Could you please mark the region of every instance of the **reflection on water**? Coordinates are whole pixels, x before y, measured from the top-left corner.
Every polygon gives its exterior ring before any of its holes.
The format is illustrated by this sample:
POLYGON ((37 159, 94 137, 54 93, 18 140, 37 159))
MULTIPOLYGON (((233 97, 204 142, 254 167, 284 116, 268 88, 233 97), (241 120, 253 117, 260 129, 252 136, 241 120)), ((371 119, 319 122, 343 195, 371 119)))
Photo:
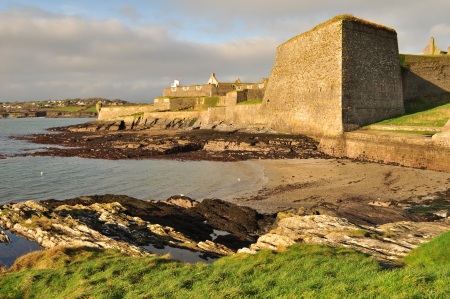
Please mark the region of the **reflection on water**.
POLYGON ((42 249, 42 247, 36 243, 10 233, 9 231, 5 231, 5 234, 8 235, 11 240, 11 243, 0 243, 0 264, 7 267, 11 266, 17 258, 25 254, 42 249))

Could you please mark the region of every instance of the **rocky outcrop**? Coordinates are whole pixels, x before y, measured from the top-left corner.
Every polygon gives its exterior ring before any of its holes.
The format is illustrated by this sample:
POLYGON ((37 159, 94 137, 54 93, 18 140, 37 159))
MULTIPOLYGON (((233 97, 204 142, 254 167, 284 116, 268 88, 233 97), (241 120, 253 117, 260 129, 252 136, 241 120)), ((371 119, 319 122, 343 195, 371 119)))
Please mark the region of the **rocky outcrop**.
POLYGON ((11 241, 9 237, 4 232, 0 230, 0 243, 10 243, 11 241))
POLYGON ((350 247, 367 254, 382 262, 392 263, 398 261, 412 249, 444 232, 450 230, 450 219, 443 219, 439 221, 431 222, 418 222, 404 221, 373 226, 360 225, 356 225, 348 221, 347 219, 324 215, 310 215, 306 216, 294 215, 280 216, 285 218, 279 218, 275 226, 269 233, 259 237, 258 241, 247 248, 240 250, 240 252, 255 252, 262 249, 281 250, 296 243, 317 244, 325 245, 334 247, 341 246, 350 247))
POLYGON ((57 128, 53 130, 62 130, 61 134, 42 134, 16 138, 28 140, 41 144, 53 144, 61 146, 48 149, 48 151, 31 153, 35 155, 60 156, 77 156, 85 158, 120 159, 135 159, 154 158, 194 160, 234 161, 252 159, 308 158, 329 158, 317 150, 317 143, 314 139, 299 135, 272 134, 251 132, 208 130, 183 130, 179 131, 169 130, 144 130, 140 131, 132 130, 117 131, 105 129, 105 126, 117 126, 116 122, 94 122, 73 127, 57 128))
POLYGON ((239 248, 255 242, 257 237, 255 234, 274 221, 274 217, 262 215, 249 208, 243 208, 218 200, 205 200, 201 203, 194 203, 191 199, 173 197, 165 201, 144 201, 125 196, 106 195, 102 196, 86 196, 63 201, 51 200, 41 202, 29 201, 1 206, 0 226, 37 243, 46 248, 58 246, 86 246, 100 248, 114 248, 131 255, 148 254, 143 248, 150 245, 156 247, 167 246, 203 252, 216 257, 233 253, 239 248), (225 212, 239 217, 230 218, 225 212), (216 236, 219 229, 220 235, 216 236))

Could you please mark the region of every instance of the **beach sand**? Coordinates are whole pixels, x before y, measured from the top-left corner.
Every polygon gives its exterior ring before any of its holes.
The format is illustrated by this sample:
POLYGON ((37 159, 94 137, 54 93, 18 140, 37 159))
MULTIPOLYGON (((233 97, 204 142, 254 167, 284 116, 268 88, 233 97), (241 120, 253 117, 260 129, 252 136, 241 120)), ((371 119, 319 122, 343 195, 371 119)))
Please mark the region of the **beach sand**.
POLYGON ((285 210, 289 208, 309 207, 322 203, 335 203, 353 201, 381 205, 386 205, 404 202, 410 202, 419 203, 425 200, 438 198, 438 192, 444 192, 450 189, 450 173, 439 172, 366 162, 359 162, 342 159, 284 159, 280 160, 255 160, 254 162, 264 167, 267 184, 259 191, 231 200, 236 203, 250 206, 261 212, 275 212, 285 210))

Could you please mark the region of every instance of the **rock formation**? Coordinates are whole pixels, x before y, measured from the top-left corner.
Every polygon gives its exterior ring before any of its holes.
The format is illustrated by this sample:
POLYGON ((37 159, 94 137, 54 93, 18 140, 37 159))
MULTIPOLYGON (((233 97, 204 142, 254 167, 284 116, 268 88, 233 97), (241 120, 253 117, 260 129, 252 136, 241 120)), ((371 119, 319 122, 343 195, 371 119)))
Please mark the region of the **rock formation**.
POLYGON ((150 245, 158 247, 166 245, 173 247, 203 252, 216 257, 233 253, 242 246, 247 246, 256 241, 256 234, 272 223, 275 217, 259 214, 249 208, 236 206, 219 200, 206 199, 195 205, 191 199, 173 197, 166 201, 144 201, 125 196, 105 195, 103 196, 86 196, 63 201, 49 200, 41 202, 29 201, 1 206, 0 226, 28 239, 36 242, 45 248, 51 248, 57 246, 86 246, 100 248, 114 248, 131 255, 147 254, 143 247, 150 245), (215 230, 225 231, 220 236, 216 236, 215 230), (179 202, 184 206, 191 204, 188 208, 178 206, 179 202))
POLYGON ((295 215, 284 215, 285 218, 279 218, 274 228, 269 233, 259 237, 258 241, 249 248, 244 248, 239 252, 254 252, 262 249, 281 250, 296 243, 317 244, 325 245, 334 247, 341 246, 350 247, 367 254, 382 262, 388 263, 397 262, 403 257, 412 249, 444 232, 450 230, 450 219, 445 219, 433 222, 419 222, 403 221, 375 226, 357 225, 350 223, 347 219, 324 215, 309 215, 305 216, 295 215))
POLYGON ((9 237, 2 231, 0 229, 0 243, 10 243, 11 241, 9 237))

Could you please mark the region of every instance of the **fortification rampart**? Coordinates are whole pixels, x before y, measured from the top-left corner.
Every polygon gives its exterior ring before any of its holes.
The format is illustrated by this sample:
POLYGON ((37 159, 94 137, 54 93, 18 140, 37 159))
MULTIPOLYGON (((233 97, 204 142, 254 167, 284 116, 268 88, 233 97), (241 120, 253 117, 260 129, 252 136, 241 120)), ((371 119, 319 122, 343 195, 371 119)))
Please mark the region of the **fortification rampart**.
POLYGON ((342 23, 342 115, 344 128, 349 128, 362 126, 400 115, 404 113, 401 74, 397 38, 396 32, 389 28, 357 19, 345 18, 342 23))
POLYGON ((124 117, 139 113, 147 113, 155 110, 153 105, 134 105, 128 106, 124 105, 126 106, 106 106, 101 108, 99 113, 98 114, 98 120, 110 120, 124 117))
POLYGON ((336 17, 305 33, 291 39, 277 48, 276 61, 269 80, 263 103, 263 110, 272 126, 279 131, 317 136, 330 135, 339 135, 350 128, 364 125, 403 113, 403 107, 397 38, 395 30, 346 15, 336 17))
POLYGON ((416 98, 439 95, 441 94, 450 92, 450 55, 427 56, 419 55, 401 55, 402 75, 404 99, 407 101, 416 98))
POLYGON ((179 86, 175 87, 165 88, 163 92, 163 97, 201 97, 212 96, 217 95, 217 90, 216 86, 209 84, 203 84, 201 85, 183 86, 179 86))
POLYGON ((378 132, 365 132, 357 131, 345 133, 339 137, 326 137, 322 138, 319 148, 323 152, 336 157, 346 157, 364 161, 388 163, 395 163, 403 166, 441 171, 450 172, 450 147, 440 146, 436 146, 435 142, 430 138, 425 139, 421 136, 410 134, 392 134, 388 133, 382 134, 378 132))
POLYGON ((342 79, 341 72, 342 48, 342 30, 341 22, 336 20, 322 24, 314 29, 291 39, 277 48, 275 64, 269 78, 262 106, 262 112, 272 127, 279 131, 315 135, 321 135, 327 132, 339 133, 343 132, 342 115, 340 104, 342 79))

